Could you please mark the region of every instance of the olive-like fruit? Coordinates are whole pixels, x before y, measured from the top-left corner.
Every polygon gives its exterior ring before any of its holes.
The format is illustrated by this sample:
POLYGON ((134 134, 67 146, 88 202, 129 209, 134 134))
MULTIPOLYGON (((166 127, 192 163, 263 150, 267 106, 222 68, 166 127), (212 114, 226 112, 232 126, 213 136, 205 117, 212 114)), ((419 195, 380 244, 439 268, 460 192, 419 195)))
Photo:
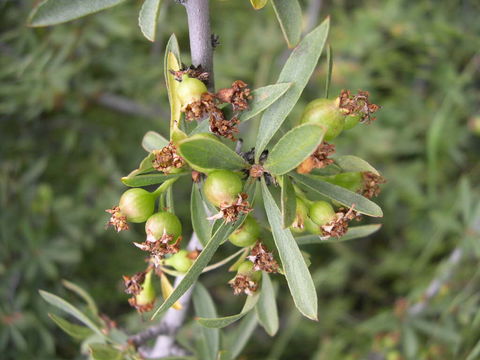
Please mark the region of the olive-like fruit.
POLYGON ((140 223, 145 221, 151 216, 154 211, 155 200, 155 196, 151 193, 141 188, 132 188, 123 193, 120 199, 119 204, 120 212, 126 217, 128 221, 135 223, 140 223))
POLYGON ((147 236, 151 238, 156 240, 161 239, 164 234, 168 235, 173 237, 173 240, 175 240, 181 235, 182 231, 182 226, 179 218, 175 215, 169 212, 158 212, 149 217, 145 225, 145 229, 147 236))
POLYGON ((345 119, 344 130, 348 130, 351 129, 357 125, 360 121, 361 117, 361 115, 357 114, 350 114, 352 115, 347 115, 345 119))
POLYGON ((252 216, 247 216, 245 220, 241 226, 230 235, 228 239, 234 245, 240 247, 247 247, 253 245, 257 240, 260 235, 260 227, 257 221, 252 216))
POLYGON ((312 221, 318 226, 322 226, 328 223, 333 220, 335 216, 335 212, 331 204, 325 201, 316 201, 311 204, 309 211, 309 216, 312 221))
POLYGON ((304 229, 309 233, 316 235, 322 235, 322 231, 320 226, 315 223, 308 217, 304 219, 304 229))
POLYGON ((237 274, 245 275, 249 276, 252 280, 256 282, 260 281, 261 277, 261 271, 255 271, 253 268, 254 264, 250 261, 246 260, 248 261, 245 261, 238 267, 237 274))
POLYGON ((206 86, 201 80, 194 78, 189 77, 188 75, 184 75, 180 83, 177 88, 177 95, 183 107, 196 101, 200 100, 202 94, 208 91, 206 86))
POLYGON ((156 298, 155 290, 152 281, 152 276, 153 272, 151 269, 150 271, 146 273, 144 282, 143 283, 141 292, 135 296, 135 301, 137 306, 145 306, 150 304, 155 301, 155 296, 156 298))
POLYGON ((320 98, 309 103, 304 110, 300 120, 300 124, 307 123, 314 123, 327 128, 323 139, 327 141, 333 140, 343 131, 345 123, 345 116, 339 108, 339 99, 332 100, 328 99, 320 98))
POLYGON ((187 272, 191 266, 193 262, 193 260, 187 256, 189 255, 189 254, 187 250, 182 249, 167 259, 165 260, 165 264, 171 266, 176 270, 180 272, 187 272))
POLYGON ((208 174, 208 176, 204 184, 203 191, 208 201, 215 206, 219 207, 222 203, 233 203, 233 202, 241 191, 243 186, 240 177, 234 172, 227 170, 215 170, 208 174))

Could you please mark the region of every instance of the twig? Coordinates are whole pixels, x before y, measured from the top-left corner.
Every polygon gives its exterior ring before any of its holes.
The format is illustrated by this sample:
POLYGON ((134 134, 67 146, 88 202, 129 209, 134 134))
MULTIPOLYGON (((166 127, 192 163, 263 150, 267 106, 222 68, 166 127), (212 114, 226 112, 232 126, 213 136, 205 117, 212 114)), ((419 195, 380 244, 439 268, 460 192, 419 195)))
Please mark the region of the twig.
POLYGON ((162 108, 156 107, 140 104, 126 97, 114 94, 106 93, 102 93, 94 98, 94 101, 98 104, 116 111, 119 112, 131 115, 140 116, 148 118, 165 118, 170 116, 162 108))
POLYGON ((316 26, 322 5, 322 0, 310 0, 310 2, 307 11, 307 15, 306 24, 304 32, 305 34, 310 32, 316 26))
POLYGON ((408 314, 412 316, 420 313, 424 311, 428 305, 429 301, 434 297, 435 297, 440 290, 443 284, 444 284, 452 277, 455 268, 462 258, 464 254, 464 250, 460 247, 456 247, 452 252, 447 260, 445 265, 446 269, 439 276, 432 280, 420 301, 413 305, 407 310, 408 314))

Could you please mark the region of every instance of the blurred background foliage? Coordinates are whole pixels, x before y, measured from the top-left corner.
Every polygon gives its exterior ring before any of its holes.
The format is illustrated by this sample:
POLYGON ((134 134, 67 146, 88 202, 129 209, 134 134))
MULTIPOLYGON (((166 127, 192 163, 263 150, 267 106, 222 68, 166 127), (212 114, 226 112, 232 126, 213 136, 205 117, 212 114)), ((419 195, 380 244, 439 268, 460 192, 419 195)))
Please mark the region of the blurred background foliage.
MULTIPOLYGON (((473 0, 407 0, 323 1, 318 19, 312 11, 310 0, 302 2, 306 28, 331 14, 332 28, 329 40, 335 54, 331 97, 344 88, 369 90, 374 101, 383 106, 373 126, 354 128, 336 141, 338 154, 355 154, 369 160, 388 180, 378 201, 384 210, 383 229, 370 238, 308 248, 319 297, 320 317, 319 323, 300 318, 282 287, 279 291, 281 330, 272 340, 259 328, 244 352, 243 359, 387 359, 480 359, 480 271, 477 264, 480 258, 480 136, 467 125, 480 112, 480 2, 473 0), (427 288, 440 285, 432 298, 426 295, 427 288)), ((145 155, 139 143, 147 129, 165 133, 168 126, 167 100, 163 77, 163 50, 167 37, 175 31, 187 59, 188 39, 184 9, 172 1, 163 2, 158 40, 152 44, 144 39, 136 24, 140 1, 129 1, 111 10, 54 28, 32 29, 24 26, 34 0, 0 1, 0 279, 0 350, 3 359, 80 359, 77 344, 56 328, 47 316, 49 308, 36 291, 41 288, 71 299, 59 282, 64 278, 81 285, 92 294, 104 312, 132 332, 143 325, 127 304, 120 275, 135 273, 143 264, 142 256, 129 242, 141 240, 141 228, 118 235, 104 229, 108 216, 103 210, 116 204, 123 188, 118 178, 132 170, 145 155)), ((217 87, 227 86, 237 78, 257 87, 274 82, 288 53, 271 7, 255 13, 247 0, 212 0, 212 25, 222 44, 214 51, 217 87)), ((230 274, 219 271, 204 277, 221 314, 234 313, 238 306, 226 284, 230 274)), ((295 122, 305 103, 323 95, 327 60, 324 56, 290 119, 295 122)), ((189 202, 181 188, 190 186, 186 179, 175 194, 177 211, 184 220, 189 218, 189 202)))

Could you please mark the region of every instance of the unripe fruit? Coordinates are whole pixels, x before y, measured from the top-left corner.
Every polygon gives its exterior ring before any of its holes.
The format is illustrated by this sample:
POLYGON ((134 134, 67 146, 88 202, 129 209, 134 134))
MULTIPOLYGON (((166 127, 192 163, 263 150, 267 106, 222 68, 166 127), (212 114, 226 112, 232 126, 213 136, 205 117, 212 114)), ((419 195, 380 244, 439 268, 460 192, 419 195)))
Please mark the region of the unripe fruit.
POLYGON ((139 294, 135 296, 135 302, 137 306, 145 306, 151 304, 155 299, 155 292, 154 287, 152 281, 152 277, 153 271, 151 270, 145 275, 145 279, 142 285, 142 289, 140 293, 139 294))
POLYGON ((295 219, 293 223, 290 227, 291 231, 295 233, 301 233, 305 231, 305 220, 308 216, 308 208, 304 201, 301 198, 297 197, 296 200, 296 212, 295 219))
POLYGON ((342 187, 354 192, 356 192, 362 188, 364 182, 362 172, 346 172, 335 175, 322 177, 322 179, 328 182, 342 187))
POLYGON ((322 231, 320 227, 316 224, 308 217, 306 217, 304 221, 304 229, 308 232, 315 235, 322 235, 322 231))
POLYGON ((203 187, 204 193, 208 201, 215 206, 219 207, 221 204, 225 203, 232 204, 238 195, 242 190, 242 182, 239 176, 232 171, 224 170, 215 170, 208 175, 203 187))
POLYGON ((260 235, 260 227, 257 221, 251 216, 247 216, 244 222, 241 227, 234 231, 228 238, 231 243, 236 246, 241 247, 247 247, 253 245, 257 240, 260 235))
POLYGON ((140 223, 146 221, 153 212, 155 203, 155 196, 151 193, 143 189, 139 188, 132 188, 123 193, 120 199, 119 204, 120 212, 126 217, 128 221, 135 223, 140 223))
POLYGON ((335 212, 331 204, 325 201, 317 201, 312 203, 309 209, 309 216, 312 221, 318 226, 322 226, 328 223, 335 218, 335 212))
POLYGON ((189 254, 187 250, 180 250, 175 254, 165 260, 165 264, 171 266, 176 270, 180 272, 187 272, 191 266, 193 262, 193 260, 187 256, 189 254))
POLYGON ((237 274, 245 275, 250 277, 253 281, 257 282, 260 281, 261 277, 261 271, 257 271, 253 270, 253 268, 254 264, 250 261, 245 261, 238 267, 237 274))
POLYGON ((307 105, 301 117, 300 122, 301 124, 306 123, 314 123, 322 126, 326 128, 326 132, 323 140, 328 141, 332 140, 340 134, 344 128, 345 122, 345 116, 341 111, 339 107, 339 99, 334 100, 324 99, 316 99, 307 105))
POLYGON ((351 129, 356 126, 359 122, 361 118, 361 115, 355 114, 351 114, 353 115, 347 115, 345 119, 344 130, 348 130, 351 129))
POLYGON ((182 82, 178 85, 177 90, 177 95, 183 107, 196 101, 200 100, 202 94, 208 92, 206 85, 201 81, 195 78, 192 78, 187 75, 183 75, 182 82))
POLYGON ((158 212, 149 217, 145 225, 145 229, 148 236, 157 239, 161 239, 164 234, 168 235, 173 237, 173 240, 175 240, 181 235, 182 231, 182 226, 180 221, 177 216, 169 212, 158 212))

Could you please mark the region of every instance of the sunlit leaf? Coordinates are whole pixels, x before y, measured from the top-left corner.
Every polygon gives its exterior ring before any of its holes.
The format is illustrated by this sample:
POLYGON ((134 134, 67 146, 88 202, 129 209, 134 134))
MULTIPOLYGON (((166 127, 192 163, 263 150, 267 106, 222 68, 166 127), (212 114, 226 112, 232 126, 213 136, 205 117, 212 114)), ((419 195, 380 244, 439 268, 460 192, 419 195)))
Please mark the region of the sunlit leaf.
POLYGON ((139 187, 151 185, 160 184, 167 180, 180 177, 186 175, 186 173, 170 174, 166 175, 162 173, 152 174, 139 175, 131 177, 124 177, 121 179, 122 183, 130 187, 139 187))
POLYGON ((86 327, 74 324, 66 320, 61 317, 54 314, 49 313, 48 316, 66 333, 74 338, 79 339, 84 339, 93 334, 92 330, 86 327))
POLYGON ((318 244, 347 241, 368 236, 376 232, 381 228, 381 224, 372 224, 370 225, 366 225, 349 227, 347 233, 343 236, 338 238, 334 237, 325 238, 321 236, 315 235, 308 235, 302 236, 295 238, 295 239, 299 245, 312 244, 318 244))
POLYGON ((139 26, 144 36, 149 40, 153 42, 155 39, 157 27, 157 22, 162 0, 145 0, 140 10, 138 22, 139 22, 139 26))
POLYGON ((178 128, 181 116, 181 104, 179 98, 178 100, 177 91, 178 83, 170 72, 170 70, 176 71, 180 70, 181 64, 180 52, 178 42, 175 35, 172 34, 168 42, 165 50, 164 69, 164 73, 171 113, 170 126, 170 138, 171 140, 175 129, 178 128))
POLYGON ((281 28, 286 41, 288 45, 288 47, 292 48, 297 45, 300 40, 302 29, 302 11, 298 0, 271 0, 274 9, 281 28))
POLYGON ((345 172, 358 172, 356 171, 365 172, 371 172, 377 175, 380 175, 377 170, 366 161, 356 156, 350 155, 346 155, 344 156, 339 156, 334 159, 336 164, 345 172))
POLYGON ((191 215, 192 227, 202 245, 205 246, 211 236, 212 228, 212 224, 207 218, 208 216, 205 205, 200 192, 198 185, 194 183, 192 187, 191 200, 191 207, 190 205, 191 215))
POLYGON ((148 131, 144 136, 142 140, 142 146, 147 152, 151 152, 154 150, 159 150, 168 145, 169 141, 163 137, 163 136, 158 133, 154 131, 148 131))

